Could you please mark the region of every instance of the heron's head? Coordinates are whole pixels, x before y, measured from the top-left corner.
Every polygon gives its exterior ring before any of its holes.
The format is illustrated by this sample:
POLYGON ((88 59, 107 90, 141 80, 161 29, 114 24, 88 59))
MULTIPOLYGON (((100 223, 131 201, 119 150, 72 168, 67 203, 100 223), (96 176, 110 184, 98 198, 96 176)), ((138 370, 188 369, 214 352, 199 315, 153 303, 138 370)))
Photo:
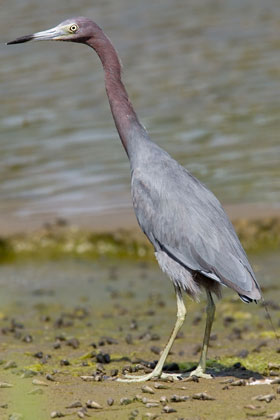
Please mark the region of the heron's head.
POLYGON ((21 37, 7 43, 7 45, 20 43, 27 42, 32 40, 39 41, 47 40, 64 41, 68 41, 86 43, 88 39, 94 37, 94 34, 97 33, 100 28, 93 21, 88 18, 84 17, 75 17, 77 18, 68 19, 64 21, 55 27, 47 30, 35 33, 34 34, 21 37))

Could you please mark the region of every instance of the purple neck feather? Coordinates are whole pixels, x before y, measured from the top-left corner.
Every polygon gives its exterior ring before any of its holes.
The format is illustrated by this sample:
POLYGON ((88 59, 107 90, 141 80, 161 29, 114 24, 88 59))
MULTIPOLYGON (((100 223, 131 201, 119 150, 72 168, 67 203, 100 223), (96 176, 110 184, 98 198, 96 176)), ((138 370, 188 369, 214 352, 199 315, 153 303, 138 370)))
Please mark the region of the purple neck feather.
POLYGON ((130 157, 130 150, 132 153, 133 132, 135 135, 137 131, 142 133, 146 131, 139 121, 137 116, 129 99, 125 88, 121 80, 121 66, 119 58, 115 49, 111 42, 99 27, 100 33, 89 39, 86 43, 96 51, 103 65, 105 76, 105 86, 110 105, 111 110, 120 138, 128 156, 130 157))

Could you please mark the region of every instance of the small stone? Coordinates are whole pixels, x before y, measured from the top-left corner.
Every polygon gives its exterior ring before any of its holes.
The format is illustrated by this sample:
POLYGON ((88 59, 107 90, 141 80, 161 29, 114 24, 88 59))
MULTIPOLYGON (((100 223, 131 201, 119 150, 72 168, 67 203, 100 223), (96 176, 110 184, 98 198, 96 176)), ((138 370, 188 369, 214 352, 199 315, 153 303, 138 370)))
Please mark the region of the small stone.
POLYGON ((33 379, 32 384, 38 386, 46 386, 47 388, 48 384, 47 383, 37 379, 33 379))
POLYGON ((152 408, 160 406, 159 405, 159 403, 155 402, 149 402, 147 403, 146 404, 147 409, 148 408, 152 408))
POLYGON ((125 398, 121 398, 120 400, 120 404, 123 405, 128 405, 132 403, 133 401, 131 399, 127 398, 123 397, 125 398))
POLYGON ((61 359, 63 360, 60 360, 60 365, 63 366, 69 366, 70 364, 69 360, 65 359, 61 359))
POLYGON ((244 386, 246 385, 246 381, 243 379, 242 379, 235 381, 231 382, 231 386, 244 386))
POLYGON ((48 373, 47 375, 46 373, 46 379, 53 382, 55 381, 55 378, 53 377, 54 376, 48 373))
POLYGON ((88 400, 86 404, 87 408, 98 409, 102 409, 103 407, 98 403, 92 400, 88 400))
POLYGON ((160 403, 163 403, 161 404, 166 405, 168 402, 168 398, 165 396, 161 396, 160 399, 160 403))
POLYGON ((0 382, 0 388, 9 388, 13 387, 13 385, 5 382, 0 382))
POLYGON ((74 338, 70 339, 66 341, 66 345, 67 345, 73 348, 74 349, 78 349, 80 345, 80 343, 78 339, 77 338, 74 338))
POLYGON ((118 374, 118 369, 113 369, 110 371, 110 375, 113 377, 117 376, 118 374))
POLYGON ((198 394, 194 394, 192 397, 193 399, 198 400, 215 400, 215 398, 210 396, 206 393, 196 393, 198 394))
POLYGON ((130 333, 126 335, 125 340, 128 345, 134 344, 133 343, 133 339, 131 334, 130 333))
POLYGON ((22 341, 26 343, 30 343, 33 342, 33 337, 31 335, 27 335, 23 337, 22 341))
POLYGON ((142 386, 141 389, 143 393, 145 393, 154 394, 155 392, 150 386, 144 385, 146 386, 142 386))
POLYGON ((23 420, 23 415, 19 413, 13 413, 10 415, 9 416, 8 420, 23 420))
POLYGON ((110 360, 110 355, 108 353, 104 353, 100 352, 100 353, 96 355, 96 359, 98 363, 106 364, 110 363, 111 359, 110 360))
POLYGON ((66 416, 62 413, 63 412, 58 411, 55 411, 51 413, 51 418, 61 418, 66 416))
POLYGON ((17 366, 16 362, 12 361, 8 361, 8 363, 7 361, 5 365, 4 363, 3 369, 7 370, 13 368, 17 368, 17 366))
POLYGON ((95 381, 95 377, 91 375, 92 376, 84 375, 79 377, 84 381, 88 382, 95 381))
POLYGON ((252 400, 263 401, 267 402, 265 403, 269 403, 273 400, 277 398, 276 397, 275 394, 268 394, 264 395, 259 395, 252 398, 252 400))
POLYGON ((273 420, 280 420, 280 411, 275 413, 274 412, 272 419, 273 420))
POLYGON ((7 409, 8 408, 8 404, 6 402, 5 404, 1 404, 0 407, 0 408, 7 409))
POLYGON ((78 408, 82 407, 82 403, 80 401, 76 401, 72 403, 68 406, 66 406, 67 409, 78 408))
POLYGON ((42 359, 43 357, 44 356, 42 351, 40 351, 38 352, 34 354, 33 353, 33 357, 35 357, 39 359, 42 359))
POLYGON ((171 395, 170 401, 173 402, 181 402, 186 401, 191 398, 189 396, 185 396, 173 395, 172 397, 171 395))
POLYGON ((114 399, 113 398, 109 398, 108 400, 107 398, 107 402, 108 406, 113 406, 114 402, 114 399))
POLYGON ((244 349, 242 350, 238 352, 237 352, 236 356, 242 358, 246 358, 248 356, 249 352, 248 350, 244 349))
POLYGON ((151 352, 157 355, 159 355, 161 351, 160 347, 156 346, 151 346, 150 351, 151 349, 151 352))
POLYGON ((56 349, 62 348, 61 347, 61 343, 58 341, 57 341, 53 344, 53 348, 56 349))
POLYGON ((38 375, 38 372, 34 371, 30 369, 25 369, 22 375, 21 374, 21 378, 30 378, 38 375))
POLYGON ((150 413, 149 412, 145 413, 142 417, 142 420, 156 420, 159 416, 156 414, 150 413))
POLYGON ((171 407, 166 405, 166 406, 163 407, 163 412, 166 413, 173 413, 178 411, 176 410, 175 409, 171 407))
POLYGON ((268 368, 270 369, 274 369, 279 370, 280 368, 280 364, 276 363, 269 362, 268 364, 268 368))
POLYGON ((168 389, 169 387, 164 384, 160 383, 154 383, 154 388, 157 389, 168 389))

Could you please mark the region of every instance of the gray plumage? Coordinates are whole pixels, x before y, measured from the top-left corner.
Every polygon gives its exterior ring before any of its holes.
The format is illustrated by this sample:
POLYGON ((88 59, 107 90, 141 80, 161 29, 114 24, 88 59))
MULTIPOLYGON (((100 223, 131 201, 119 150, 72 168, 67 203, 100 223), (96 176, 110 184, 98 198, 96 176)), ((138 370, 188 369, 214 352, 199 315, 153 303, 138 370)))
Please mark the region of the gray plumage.
POLYGON ((154 246, 159 264, 173 282, 196 299, 201 285, 208 279, 207 285, 218 295, 217 283, 234 289, 245 301, 257 300, 261 297, 259 287, 253 271, 232 225, 217 198, 198 180, 167 153, 147 138, 143 141, 139 139, 141 146, 137 148, 136 156, 131 160, 132 190, 133 203, 137 219, 143 231, 154 246))

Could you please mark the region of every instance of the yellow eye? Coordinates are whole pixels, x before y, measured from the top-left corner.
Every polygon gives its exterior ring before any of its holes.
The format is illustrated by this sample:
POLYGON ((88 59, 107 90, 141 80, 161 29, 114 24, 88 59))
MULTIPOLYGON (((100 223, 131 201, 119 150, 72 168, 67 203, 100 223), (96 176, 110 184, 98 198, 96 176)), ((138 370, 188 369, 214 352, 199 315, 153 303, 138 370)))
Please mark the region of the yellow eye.
POLYGON ((72 24, 69 28, 69 30, 71 33, 75 33, 78 29, 78 26, 76 24, 72 24))

